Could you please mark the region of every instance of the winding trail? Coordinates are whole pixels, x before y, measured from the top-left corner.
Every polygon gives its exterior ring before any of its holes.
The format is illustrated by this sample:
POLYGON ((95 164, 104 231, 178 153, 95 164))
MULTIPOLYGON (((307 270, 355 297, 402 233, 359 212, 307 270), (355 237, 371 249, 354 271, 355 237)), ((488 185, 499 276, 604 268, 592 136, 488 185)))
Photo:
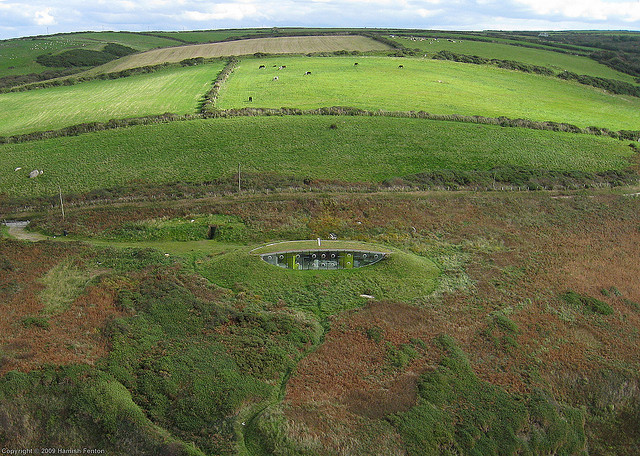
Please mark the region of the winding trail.
POLYGON ((238 454, 244 456, 268 456, 272 454, 263 444, 258 427, 258 421, 262 415, 271 407, 281 403, 284 399, 287 385, 291 376, 295 371, 299 362, 317 350, 324 342, 327 328, 323 326, 323 329, 318 341, 298 356, 295 362, 295 366, 288 368, 283 374, 279 387, 276 388, 270 396, 263 401, 247 409, 239 415, 236 424, 236 432, 239 437, 238 454))

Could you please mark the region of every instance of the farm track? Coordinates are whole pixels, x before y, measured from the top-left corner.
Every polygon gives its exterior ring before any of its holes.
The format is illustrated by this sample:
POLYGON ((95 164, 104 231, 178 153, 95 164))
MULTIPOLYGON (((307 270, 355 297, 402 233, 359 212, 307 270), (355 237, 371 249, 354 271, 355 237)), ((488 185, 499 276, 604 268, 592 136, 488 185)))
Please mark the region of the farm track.
MULTIPOLYGON (((421 190, 404 190, 398 189, 367 191, 331 190, 320 188, 315 190, 303 189, 291 189, 269 192, 263 192, 223 193, 193 198, 136 198, 126 197, 77 203, 65 202, 65 206, 68 210, 72 208, 85 210, 98 209, 102 207, 144 207, 151 206, 160 208, 165 207, 180 207, 210 203, 228 202, 233 199, 236 204, 246 202, 280 200, 308 196, 332 194, 332 196, 365 195, 372 197, 410 195, 417 198, 438 195, 475 195, 487 192, 483 190, 465 189, 449 190, 443 189, 421 190)), ((489 192, 495 194, 525 194, 540 193, 553 195, 557 193, 557 198, 580 196, 585 190, 525 190, 511 189, 502 187, 503 189, 496 189, 489 192)), ((44 209, 34 206, 28 206, 5 214, 6 217, 25 219, 44 209)), ((624 193, 624 196, 638 196, 640 193, 632 192, 639 187, 621 187, 632 193, 624 193)), ((597 189, 589 189, 592 191, 611 193, 610 187, 603 186, 597 189)), ((26 232, 23 227, 22 231, 26 232)))

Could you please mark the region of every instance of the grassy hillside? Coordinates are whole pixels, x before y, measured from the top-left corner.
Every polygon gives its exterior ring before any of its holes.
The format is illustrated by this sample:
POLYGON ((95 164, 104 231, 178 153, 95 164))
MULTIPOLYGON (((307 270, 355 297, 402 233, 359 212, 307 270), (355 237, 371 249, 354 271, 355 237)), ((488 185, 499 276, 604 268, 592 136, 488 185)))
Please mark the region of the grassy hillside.
POLYGON ((183 114, 196 113, 199 102, 210 87, 223 66, 223 62, 184 68, 170 68, 150 74, 140 75, 114 80, 96 80, 71 86, 58 87, 22 92, 0 94, 0 135, 8 135, 53 129, 90 121, 105 121, 110 119, 157 114, 168 112, 183 114))
POLYGON ((248 289, 270 302, 285 301, 293 308, 312 314, 322 320, 331 315, 360 306, 367 300, 359 295, 372 295, 381 300, 398 300, 410 302, 423 298, 432 293, 435 288, 440 271, 432 261, 417 256, 395 251, 389 257, 374 265, 363 268, 346 271, 294 271, 270 265, 257 256, 247 255, 247 248, 225 255, 220 255, 202 262, 198 269, 202 275, 218 285, 240 291, 248 289), (328 289, 326 293, 317 293, 323 289, 328 289))
POLYGON ((126 57, 93 69, 88 73, 99 73, 119 71, 131 68, 168 62, 178 62, 184 59, 199 57, 209 58, 214 57, 248 55, 256 53, 281 54, 303 54, 316 52, 355 51, 389 50, 390 47, 369 38, 358 36, 319 36, 305 37, 296 37, 259 38, 216 43, 191 45, 161 49, 151 51, 126 57))
POLYGON ((235 29, 213 30, 187 31, 180 31, 166 32, 162 31, 156 32, 150 32, 151 36, 164 37, 176 41, 181 41, 185 43, 196 44, 211 43, 233 38, 252 36, 258 37, 263 34, 268 33, 273 33, 273 29, 269 28, 263 29, 235 29))
MULTIPOLYGON (((640 147, 629 131, 624 141, 609 137, 517 127, 526 122, 492 118, 481 124, 408 117, 407 110, 544 120, 638 130, 640 99, 613 95, 559 79, 455 62, 352 54, 348 57, 250 56, 242 58, 228 79, 214 80, 224 65, 222 61, 189 67, 171 66, 150 74, 0 95, 0 136, 99 120, 164 113, 193 114, 207 92, 211 116, 166 116, 127 128, 124 121, 72 129, 69 136, 0 145, 0 219, 31 219, 27 228, 0 226, 0 441, 6 449, 83 448, 112 454, 194 456, 338 455, 575 456, 637 456, 640 452, 640 261, 640 202, 637 173, 640 147), (321 271, 287 270, 266 263, 255 253, 312 244, 334 234, 333 246, 372 246, 391 255, 367 268, 321 271), (356 110, 336 109, 303 114, 296 109, 221 111, 228 108, 337 106, 404 111, 393 116, 357 115, 356 110), (45 171, 35 179, 26 177, 33 168, 45 171)), ((219 40, 240 33, 280 33, 275 30, 252 29, 155 34, 100 34, 104 39, 141 48, 172 42, 219 40)), ((544 46, 534 32, 460 32, 478 37, 544 46)), ((484 44, 476 49, 504 59, 514 49, 484 44)), ((305 37, 296 46, 320 45, 327 54, 336 43, 305 37)), ((252 54, 268 39, 235 42, 252 54)), ((197 47, 170 48, 181 61, 197 47)), ((567 63, 601 71, 570 55, 567 63)), ((573 47, 580 37, 553 45, 573 47)), ((536 50, 526 58, 548 59, 536 50)))
POLYGON ((251 236, 285 238, 303 232, 311 238, 331 222, 340 239, 361 239, 393 249, 392 261, 357 271, 284 271, 262 262, 247 252, 252 247, 222 248, 212 240, 210 253, 183 251, 183 260, 159 251, 136 249, 95 249, 77 244, 0 242, 1 287, 7 318, 0 321, 0 353, 2 369, 33 370, 28 374, 10 373, 0 383, 4 442, 83 443, 115 448, 127 437, 135 454, 157 453, 168 444, 176 454, 339 454, 422 454, 425 448, 457 448, 460 454, 501 454, 501 448, 537 455, 552 452, 634 455, 638 452, 637 327, 640 320, 640 290, 634 278, 638 273, 639 199, 601 192, 568 194, 564 199, 542 193, 431 193, 252 195, 96 208, 70 208, 64 224, 56 213, 45 215, 58 227, 92 226, 94 230, 178 214, 187 228, 190 215, 206 213, 240 217, 251 236), (62 264, 99 270, 101 276, 81 285, 76 299, 60 314, 47 315, 38 294, 45 287, 39 279, 62 264), (94 366, 39 369, 45 362, 65 365, 91 361, 94 366), (363 302, 361 292, 388 299, 363 302))
POLYGON ((194 44, 201 43, 209 43, 238 38, 249 38, 272 37, 292 35, 291 36, 330 33, 359 32, 366 32, 372 29, 355 29, 333 28, 305 28, 287 27, 272 27, 270 28, 225 29, 216 30, 181 31, 169 32, 150 32, 151 35, 168 38, 194 44))
POLYGON ((89 32, 87 33, 77 33, 32 37, 0 41, 0 77, 12 75, 20 75, 30 73, 39 73, 47 69, 35 61, 37 56, 48 53, 57 53, 72 49, 79 49, 100 50, 106 43, 116 43, 128 46, 140 51, 144 51, 158 47, 175 45, 175 41, 159 37, 144 36, 140 34, 123 32, 89 32))
POLYGON ((407 38, 396 38, 395 41, 411 49, 418 49, 431 55, 443 50, 460 54, 475 55, 486 58, 516 61, 550 68, 557 72, 566 71, 598 77, 622 80, 633 84, 636 80, 630 75, 614 70, 587 57, 561 53, 543 49, 526 47, 501 43, 466 40, 463 36, 451 41, 445 38, 418 40, 414 41, 407 38))
POLYGON ((522 73, 484 66, 411 58, 358 57, 341 58, 282 57, 277 59, 248 59, 241 62, 221 91, 219 107, 223 109, 248 106, 248 95, 253 97, 252 105, 262 107, 291 107, 308 108, 339 105, 369 109, 400 110, 423 110, 431 113, 500 116, 572 123, 584 127, 592 125, 615 129, 634 129, 640 120, 640 99, 627 96, 614 96, 600 90, 548 77, 522 73), (286 65, 287 69, 278 71, 279 65, 286 65), (267 69, 258 69, 261 64, 266 65, 267 69))
POLYGON ((531 169, 598 171, 627 168, 634 153, 625 142, 602 137, 494 126, 400 118, 364 117, 293 116, 197 120, 158 125, 141 126, 71 137, 0 146, 0 157, 5 165, 0 172, 0 191, 12 195, 54 195, 61 183, 64 192, 81 192, 124 184, 134 180, 152 183, 163 183, 180 181, 199 182, 234 175, 240 162, 244 173, 271 173, 317 179, 333 179, 343 181, 377 182, 391 178, 440 169, 487 170, 495 166, 515 165, 531 169), (35 168, 45 170, 44 174, 36 179, 27 179, 25 175, 35 168))

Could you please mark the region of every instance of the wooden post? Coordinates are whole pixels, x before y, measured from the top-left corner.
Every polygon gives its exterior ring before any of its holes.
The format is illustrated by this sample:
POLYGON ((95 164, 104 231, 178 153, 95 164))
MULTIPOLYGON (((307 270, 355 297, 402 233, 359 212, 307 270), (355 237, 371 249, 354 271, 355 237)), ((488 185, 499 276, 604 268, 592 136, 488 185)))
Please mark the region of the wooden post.
POLYGON ((242 192, 241 191, 241 166, 239 162, 238 167, 238 193, 242 192))
POLYGON ((62 196, 61 189, 60 185, 58 185, 59 189, 59 197, 61 206, 62 218, 64 222, 65 220, 65 215, 63 201, 62 196))

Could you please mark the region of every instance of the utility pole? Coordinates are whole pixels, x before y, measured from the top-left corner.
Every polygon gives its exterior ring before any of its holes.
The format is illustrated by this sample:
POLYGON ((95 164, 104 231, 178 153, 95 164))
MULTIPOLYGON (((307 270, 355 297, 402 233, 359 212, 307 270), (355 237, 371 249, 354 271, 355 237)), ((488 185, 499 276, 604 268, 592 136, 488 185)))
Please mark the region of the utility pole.
POLYGON ((63 221, 65 221, 65 215, 63 202, 61 189, 60 185, 58 185, 59 189, 59 196, 61 208, 62 216, 63 221))

